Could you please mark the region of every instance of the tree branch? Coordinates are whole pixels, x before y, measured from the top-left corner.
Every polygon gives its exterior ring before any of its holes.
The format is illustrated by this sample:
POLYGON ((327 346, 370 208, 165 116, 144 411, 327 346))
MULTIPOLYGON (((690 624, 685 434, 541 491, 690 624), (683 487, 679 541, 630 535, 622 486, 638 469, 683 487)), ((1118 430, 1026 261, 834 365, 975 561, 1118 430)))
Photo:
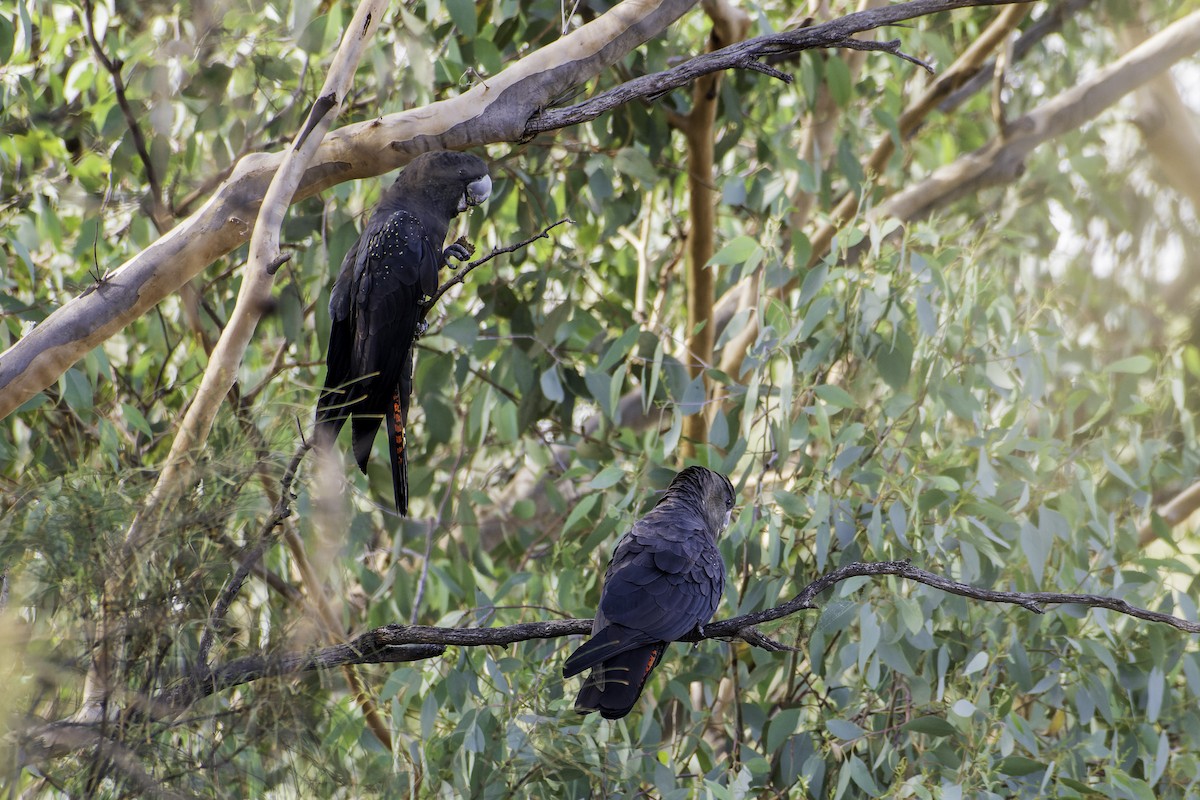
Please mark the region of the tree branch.
POLYGON ((926 179, 892 196, 873 209, 872 218, 894 217, 905 220, 921 219, 939 207, 988 187, 1009 182, 1023 172, 1025 159, 1034 148, 1048 140, 1079 128, 1132 91, 1144 85, 1176 62, 1193 54, 1200 48, 1200 12, 1194 12, 1168 26, 1110 65, 1011 123, 1005 136, 938 169, 926 179))
POLYGON ((137 117, 128 100, 125 85, 121 73, 122 63, 109 59, 94 32, 94 13, 92 0, 83 0, 83 26, 94 55, 111 77, 118 105, 125 119, 131 135, 135 149, 142 163, 150 189, 151 220, 160 234, 164 233, 167 228, 169 215, 165 207, 162 186, 156 171, 137 117))
POLYGON ((300 464, 306 453, 312 446, 311 441, 304 441, 298 448, 288 465, 281 480, 280 494, 271 513, 261 526, 256 545, 242 555, 238 568, 230 578, 211 610, 208 622, 201 636, 195 661, 197 670, 207 670, 208 656, 218 628, 222 626, 229 609, 249 574, 262 556, 266 548, 274 538, 274 531, 291 513, 292 492, 291 487, 300 464))
POLYGON ((1168 502, 1153 513, 1151 518, 1139 528, 1138 535, 1139 545, 1144 547, 1152 542, 1155 536, 1153 528, 1153 514, 1159 516, 1168 527, 1174 527, 1185 520, 1200 508, 1200 481, 1193 484, 1168 502))
MULTIPOLYGON (((392 624, 368 631, 349 642, 300 653, 276 655, 260 654, 238 658, 215 668, 187 674, 138 709, 153 716, 172 716, 211 694, 256 680, 359 664, 409 662, 442 656, 447 647, 503 646, 527 641, 589 634, 593 625, 591 619, 556 619, 489 628, 453 628, 392 624)), ((1040 615, 1045 605, 1068 604, 1107 609, 1139 619, 1167 625, 1189 633, 1200 633, 1200 623, 1137 607, 1122 599, 1100 595, 1045 592, 1010 592, 971 586, 915 567, 908 561, 854 562, 834 570, 809 583, 789 601, 773 608, 713 622, 679 641, 738 638, 771 652, 792 649, 763 635, 755 626, 785 618, 798 612, 817 608, 816 597, 837 584, 854 577, 893 575, 957 595, 986 602, 1014 604, 1040 615)), ((59 722, 25 732, 25 740, 36 741, 48 757, 62 755, 80 747, 79 730, 89 730, 93 726, 59 722)))
POLYGON ((850 46, 856 49, 883 49, 929 69, 925 64, 884 45, 850 40, 855 34, 915 18, 958 8, 1026 3, 1031 0, 913 0, 909 2, 856 12, 822 24, 754 38, 691 59, 668 70, 636 78, 570 107, 544 111, 531 117, 525 129, 525 137, 529 138, 539 133, 589 121, 612 109, 636 99, 652 97, 685 85, 707 74, 732 69, 760 69, 748 65, 767 57, 813 49, 850 46))
MULTIPOLYGON (((624 0, 590 23, 521 58, 507 69, 464 93, 423 107, 345 126, 327 134, 291 202, 311 197, 324 189, 352 179, 379 176, 404 164, 417 154, 434 148, 463 149, 500 141, 519 141, 530 117, 572 87, 581 86, 679 18, 697 0, 624 0)), ((63 305, 0 355, 0 419, 51 384, 72 364, 154 306, 216 260, 247 241, 265 191, 285 153, 254 153, 239 160, 229 177, 195 213, 117 269, 108 272, 102 282, 63 305)))
MULTIPOLYGON (((417 660, 441 655, 446 646, 504 646, 520 642, 591 633, 592 619, 559 619, 488 628, 453 628, 391 624, 368 631, 347 644, 329 647, 307 654, 294 654, 274 657, 254 656, 240 659, 213 670, 205 681, 181 684, 165 693, 161 700, 173 708, 220 690, 256 679, 355 663, 379 663, 417 660), (425 646, 426 650, 400 650, 416 645, 425 646)), ((768 650, 787 649, 753 628, 816 607, 817 596, 841 582, 854 577, 894 575, 956 595, 986 602, 1014 604, 1039 615, 1044 612, 1042 606, 1068 604, 1107 609, 1135 618, 1171 626, 1187 633, 1200 633, 1200 623, 1134 606, 1124 600, 1100 595, 1045 592, 1010 592, 978 587, 958 582, 913 566, 909 561, 855 562, 829 572, 808 584, 793 599, 776 607, 706 624, 701 635, 686 636, 681 641, 736 637, 768 650)))
POLYGON ((533 242, 543 238, 549 238, 549 232, 560 225, 565 224, 574 224, 574 220, 565 217, 544 228, 540 233, 515 244, 493 250, 485 256, 469 263, 458 270, 453 276, 440 286, 426 302, 422 310, 421 317, 422 322, 427 317, 429 312, 441 297, 452 287, 463 282, 467 274, 483 264, 503 254, 510 253, 527 246, 533 242))

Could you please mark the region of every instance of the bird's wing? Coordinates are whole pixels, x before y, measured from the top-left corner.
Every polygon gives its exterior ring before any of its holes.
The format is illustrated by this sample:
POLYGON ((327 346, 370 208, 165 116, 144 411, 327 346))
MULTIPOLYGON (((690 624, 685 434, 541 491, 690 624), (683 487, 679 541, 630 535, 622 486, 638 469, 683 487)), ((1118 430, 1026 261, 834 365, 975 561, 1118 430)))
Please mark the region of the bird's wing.
POLYGON ((650 640, 675 641, 710 619, 716 609, 723 591, 724 571, 719 553, 702 527, 688 522, 674 523, 660 518, 639 520, 618 545, 606 576, 599 609, 607 621, 642 632, 650 640))
POLYGON ((426 231, 416 216, 400 209, 381 219, 373 218, 364 234, 353 276, 351 302, 355 319, 350 369, 353 376, 370 377, 363 408, 366 413, 381 414, 389 412, 396 386, 409 377, 404 373, 420 316, 423 283, 430 272, 436 277, 441 252, 430 242, 426 231))
POLYGON ((362 238, 360 236, 346 253, 330 296, 329 309, 331 321, 330 337, 327 352, 327 371, 323 390, 319 396, 316 415, 318 424, 326 423, 332 426, 329 435, 330 440, 334 439, 349 414, 348 405, 353 396, 353 387, 349 385, 354 331, 352 318, 351 285, 359 248, 362 238))

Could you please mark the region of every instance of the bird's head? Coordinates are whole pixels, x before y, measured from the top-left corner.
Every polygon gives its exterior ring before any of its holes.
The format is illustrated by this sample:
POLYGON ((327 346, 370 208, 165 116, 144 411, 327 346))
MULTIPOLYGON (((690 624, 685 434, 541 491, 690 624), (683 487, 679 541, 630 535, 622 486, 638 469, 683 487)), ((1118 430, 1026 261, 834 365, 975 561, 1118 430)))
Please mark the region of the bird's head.
POLYGON ((478 205, 487 200, 490 195, 492 184, 490 176, 486 173, 465 185, 466 189, 459 201, 458 208, 459 212, 466 211, 469 207, 478 205))
POLYGON ((482 203, 490 196, 492 184, 487 165, 481 158, 472 154, 452 151, 433 151, 419 156, 405 166, 395 182, 397 196, 420 197, 450 217, 482 203))
POLYGON ((733 485, 725 475, 706 468, 692 466, 678 473, 667 491, 666 497, 678 497, 696 505, 704 517, 714 537, 729 526, 736 497, 733 485))

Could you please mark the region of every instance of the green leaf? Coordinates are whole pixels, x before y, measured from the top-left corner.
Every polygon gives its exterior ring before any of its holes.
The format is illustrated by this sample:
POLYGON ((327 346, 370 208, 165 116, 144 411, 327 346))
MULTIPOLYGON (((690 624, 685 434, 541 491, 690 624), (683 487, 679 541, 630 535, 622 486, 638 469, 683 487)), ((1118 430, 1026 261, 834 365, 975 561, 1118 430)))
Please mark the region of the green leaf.
POLYGON ((1153 368, 1154 363, 1149 357, 1142 355, 1136 355, 1119 360, 1109 365, 1105 368, 1105 372, 1110 373, 1141 374, 1145 373, 1153 368))
POLYGON ((60 388, 65 404, 74 411, 81 413, 91 411, 93 404, 93 391, 92 386, 85 373, 73 367, 66 371, 60 381, 60 388))
POLYGON ((956 735, 958 731, 952 724, 943 718, 931 715, 921 717, 911 720, 903 725, 902 729, 906 731, 939 737, 956 735))
POLYGON ((814 390, 817 396, 831 405, 841 409, 851 409, 856 407, 856 404, 852 397, 842 388, 834 385, 826 384, 816 387, 814 390))
POLYGON ((850 70, 846 62, 835 54, 825 62, 825 72, 826 86, 831 96, 839 107, 844 108, 849 104, 852 96, 852 78, 850 70))
POLYGON ((563 533, 570 532, 579 522, 590 514, 597 504, 600 498, 601 494, 589 494, 578 501, 572 509, 563 525, 562 530, 563 533))
POLYGON ((540 377, 540 388, 545 397, 552 402, 561 403, 565 398, 565 394, 560 380, 558 374, 558 368, 555 366, 551 366, 542 373, 540 377))
POLYGON ((590 490, 597 491, 607 489, 613 486, 625 477, 625 472, 620 466, 612 465, 604 469, 589 482, 588 487, 590 490))
POLYGON ((613 167, 619 172, 641 182, 651 183, 657 172, 647 156, 639 147, 622 147, 613 158, 613 167))
POLYGON ((708 265, 730 265, 741 264, 751 258, 761 247, 756 240, 748 236, 743 235, 732 240, 711 257, 708 265))
POLYGON ((1030 775, 1043 771, 1047 768, 1045 764, 1023 756, 1013 755, 1001 760, 997 765, 997 770, 1004 774, 1019 777, 1030 775))
POLYGON ((838 718, 826 720, 826 727, 828 731, 836 737, 842 740, 847 741, 859 739, 865 735, 866 731, 853 722, 838 718))
POLYGON ((12 55, 15 38, 15 28, 13 24, 5 14, 0 14, 0 64, 4 64, 8 62, 12 55))
POLYGON ((474 0, 446 0, 446 6, 459 36, 465 39, 470 39, 475 37, 477 33, 477 20, 474 0))
POLYGON ((965 676, 970 675, 983 669, 989 664, 989 658, 986 651, 980 651, 972 658, 964 668, 962 674, 965 676))
POLYGON ((776 753, 788 738, 796 732, 799 725, 800 716, 802 709, 798 708, 788 708, 782 710, 771 719, 766 738, 767 752, 776 753))
POLYGON ((886 343, 876 351, 875 356, 876 365, 880 375, 889 386, 896 390, 904 389, 910 377, 913 357, 913 344, 907 333, 902 329, 896 331, 892 340, 886 343))
POLYGON ((809 509, 807 503, 801 498, 785 490, 775 490, 772 495, 774 500, 786 514, 793 517, 800 518, 808 517, 809 509))

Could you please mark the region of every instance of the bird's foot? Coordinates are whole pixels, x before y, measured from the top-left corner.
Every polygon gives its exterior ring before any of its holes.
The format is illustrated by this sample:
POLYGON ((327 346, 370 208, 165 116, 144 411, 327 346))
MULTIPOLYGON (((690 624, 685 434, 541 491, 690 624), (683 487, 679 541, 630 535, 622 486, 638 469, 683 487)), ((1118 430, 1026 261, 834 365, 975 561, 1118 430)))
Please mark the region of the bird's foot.
POLYGON ((424 320, 418 321, 418 323, 414 332, 414 339, 418 339, 425 335, 429 327, 428 323, 424 320))
POLYGON ((465 261, 474 253, 475 249, 464 235, 443 250, 443 260, 447 263, 451 257, 458 261, 465 261))

